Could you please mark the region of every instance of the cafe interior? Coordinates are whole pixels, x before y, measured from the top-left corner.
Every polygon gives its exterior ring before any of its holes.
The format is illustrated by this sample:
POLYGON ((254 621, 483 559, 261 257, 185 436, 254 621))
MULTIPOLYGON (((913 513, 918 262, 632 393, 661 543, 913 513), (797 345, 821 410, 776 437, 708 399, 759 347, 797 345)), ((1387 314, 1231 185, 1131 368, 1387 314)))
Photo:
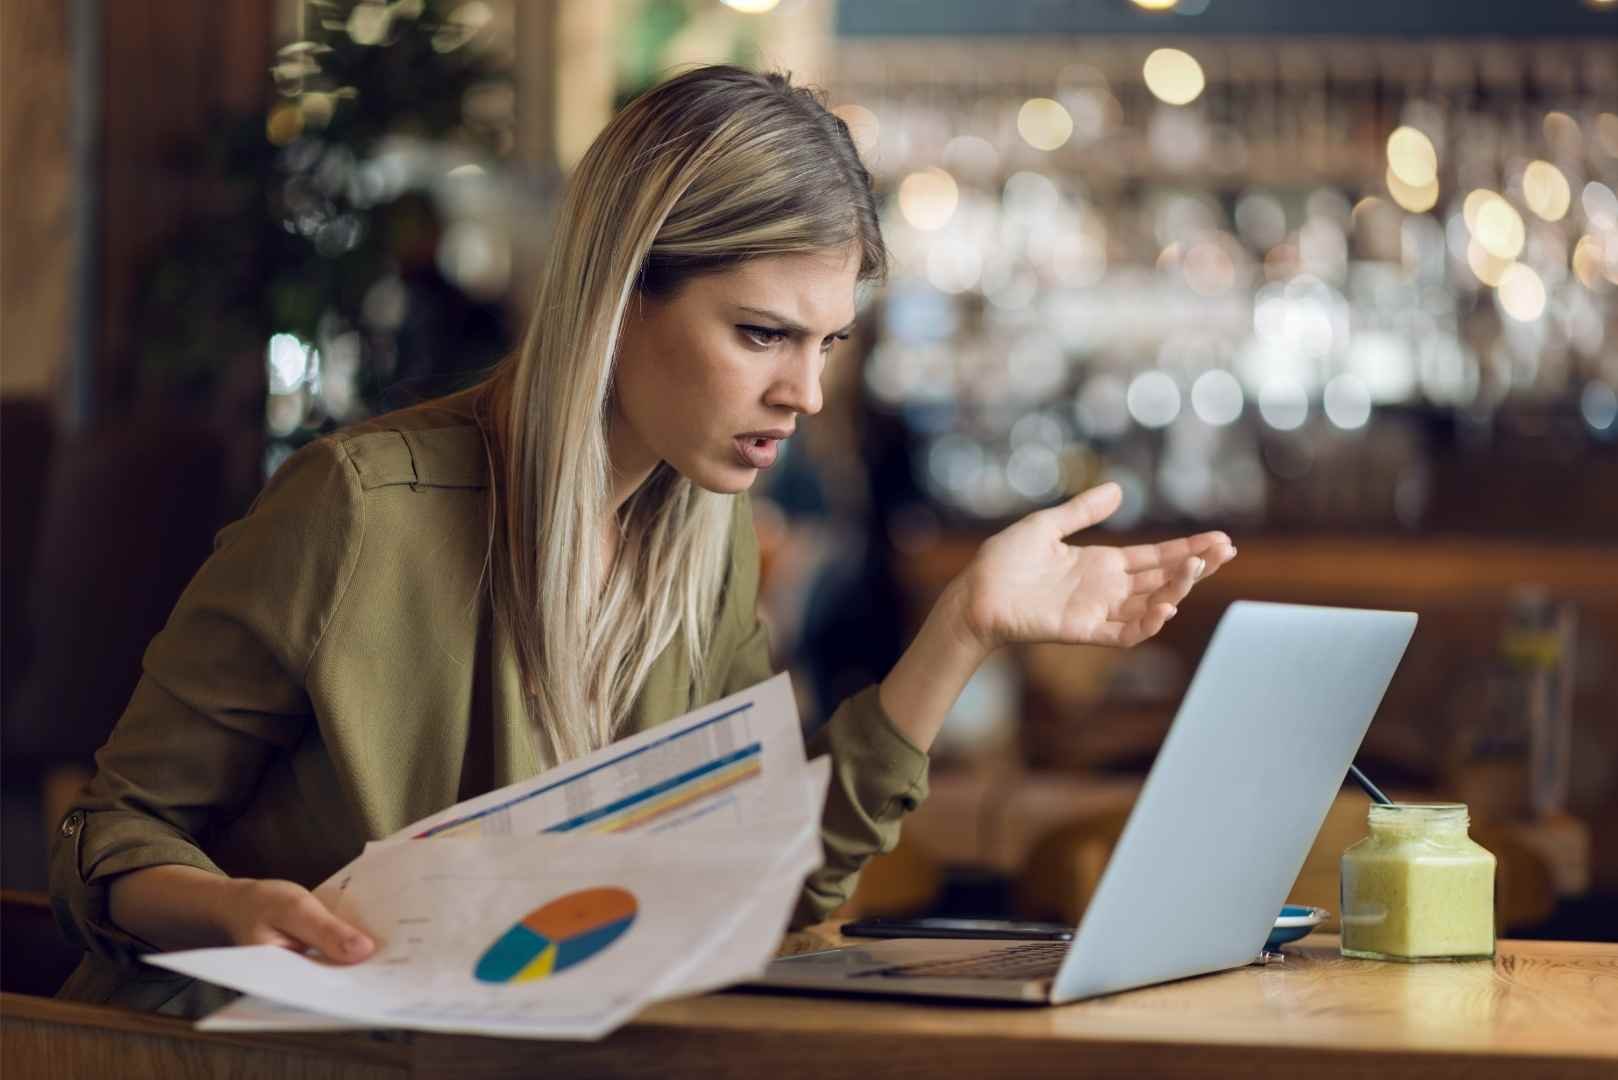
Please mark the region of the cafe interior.
MULTIPOLYGON (((1026 514, 1107 480, 1122 486, 1120 510, 1075 542, 1125 545, 1220 528, 1241 557, 1196 589, 1161 634, 1132 649, 1042 643, 1001 649, 971 678, 931 750, 930 796, 906 819, 897 848, 871 859, 839 917, 928 915, 1079 922, 1221 614, 1237 599, 1413 611, 1420 621, 1355 759, 1397 802, 1467 804, 1472 837, 1496 856, 1495 929, 1501 939, 1618 943, 1618 4, 1243 0, 258 0, 220 5, 194 0, 4 0, 3 447, 3 978, 8 993, 51 995, 78 957, 53 929, 45 877, 48 840, 133 691, 145 649, 214 542, 292 451, 342 426, 469 385, 518 345, 568 172, 617 108, 670 74, 711 61, 793 72, 845 122, 874 181, 892 267, 825 370, 825 404, 753 490, 763 616, 807 730, 893 665, 939 594, 989 536, 1026 514)), ((1366 795, 1348 784, 1333 802, 1287 901, 1326 909, 1320 934, 1339 931, 1339 857, 1366 832, 1366 795)))

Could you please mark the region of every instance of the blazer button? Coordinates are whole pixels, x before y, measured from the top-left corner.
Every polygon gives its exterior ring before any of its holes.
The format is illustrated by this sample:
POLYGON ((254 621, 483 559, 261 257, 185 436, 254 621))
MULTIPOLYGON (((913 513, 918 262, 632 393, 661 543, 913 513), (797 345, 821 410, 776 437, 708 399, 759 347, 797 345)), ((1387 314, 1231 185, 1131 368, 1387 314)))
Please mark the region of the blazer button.
POLYGON ((77 834, 84 822, 84 815, 82 811, 74 810, 63 819, 61 826, 61 832, 64 836, 71 837, 77 834))

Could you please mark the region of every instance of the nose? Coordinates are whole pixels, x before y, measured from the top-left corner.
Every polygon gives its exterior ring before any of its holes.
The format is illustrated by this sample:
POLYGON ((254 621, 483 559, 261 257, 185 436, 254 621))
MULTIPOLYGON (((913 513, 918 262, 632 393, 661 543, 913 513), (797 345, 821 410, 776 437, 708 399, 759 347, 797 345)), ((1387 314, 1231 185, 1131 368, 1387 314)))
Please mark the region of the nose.
POLYGON ((789 408, 795 412, 813 416, 822 410, 823 402, 821 375, 824 364, 824 355, 812 345, 806 348, 786 351, 782 369, 770 386, 765 399, 767 405, 789 408))

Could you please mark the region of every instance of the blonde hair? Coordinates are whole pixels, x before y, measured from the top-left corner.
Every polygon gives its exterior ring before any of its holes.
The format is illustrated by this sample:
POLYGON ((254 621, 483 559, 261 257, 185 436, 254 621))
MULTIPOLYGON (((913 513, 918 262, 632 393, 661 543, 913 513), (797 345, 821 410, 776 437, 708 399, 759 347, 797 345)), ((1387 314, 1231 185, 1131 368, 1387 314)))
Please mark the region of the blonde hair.
POLYGON ((667 299, 694 275, 719 272, 757 257, 859 247, 861 280, 881 277, 886 265, 870 183, 845 126, 811 91, 791 86, 787 78, 716 65, 687 72, 635 98, 597 137, 576 169, 559 211, 532 317, 520 349, 498 368, 479 395, 492 462, 489 586, 494 615, 513 643, 531 718, 559 763, 605 744, 618 734, 659 655, 681 636, 694 694, 708 685, 706 655, 725 586, 733 497, 706 492, 662 463, 619 511, 620 543, 614 563, 604 566, 599 530, 608 519, 611 492, 607 434, 615 360, 627 308, 636 293, 667 299))

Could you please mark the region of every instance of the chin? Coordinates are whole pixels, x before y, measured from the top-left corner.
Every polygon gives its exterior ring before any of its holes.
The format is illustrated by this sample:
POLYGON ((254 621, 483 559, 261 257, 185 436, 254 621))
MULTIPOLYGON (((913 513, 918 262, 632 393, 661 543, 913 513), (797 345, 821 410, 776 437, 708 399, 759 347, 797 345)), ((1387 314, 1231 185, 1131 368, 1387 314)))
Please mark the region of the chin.
POLYGON ((733 495, 748 491, 757 479, 758 471, 750 469, 746 470, 736 469, 728 476, 692 480, 696 485, 711 493, 733 495))
POLYGON ((707 465, 697 468, 682 468, 676 465, 676 471, 701 489, 716 494, 733 495, 748 491, 757 480, 760 470, 732 464, 719 465, 707 465))

